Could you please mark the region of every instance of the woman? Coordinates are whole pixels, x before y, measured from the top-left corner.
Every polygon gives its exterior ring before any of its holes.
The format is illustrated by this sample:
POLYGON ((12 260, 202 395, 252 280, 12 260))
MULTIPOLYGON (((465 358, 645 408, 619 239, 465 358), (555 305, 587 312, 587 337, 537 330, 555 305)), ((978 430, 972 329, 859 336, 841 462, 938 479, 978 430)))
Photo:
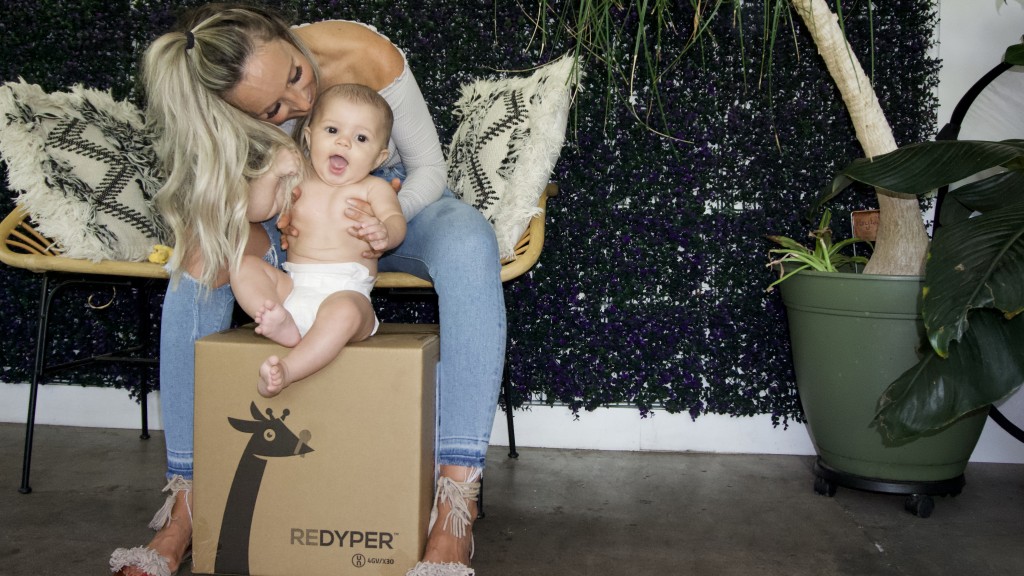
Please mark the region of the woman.
MULTIPOLYGON (((147 50, 143 65, 150 120, 157 132, 157 150, 169 179, 156 200, 176 235, 176 251, 170 264, 173 279, 164 301, 161 340, 161 400, 168 458, 169 498, 150 526, 159 531, 148 546, 114 552, 111 569, 127 575, 176 573, 191 542, 192 419, 194 340, 228 327, 234 300, 227 283, 228 269, 246 252, 277 257, 273 224, 248 228, 244 221, 249 181, 275 173, 274 158, 289 146, 279 125, 306 117, 320 88, 339 83, 363 83, 382 94, 394 110, 395 120, 388 160, 377 176, 401 179, 399 200, 408 224, 407 238, 397 250, 380 256, 379 271, 404 271, 432 281, 439 296, 442 360, 438 369, 438 455, 440 474, 432 523, 423 559, 409 574, 474 574, 469 565, 479 483, 496 406, 504 359, 505 314, 495 236, 483 216, 445 190, 445 168, 436 129, 402 52, 377 31, 355 22, 329 21, 292 28, 277 15, 259 8, 208 5, 186 18, 180 30, 159 37, 147 50)), ((368 204, 350 210, 350 217, 361 221, 375 218, 368 204)))

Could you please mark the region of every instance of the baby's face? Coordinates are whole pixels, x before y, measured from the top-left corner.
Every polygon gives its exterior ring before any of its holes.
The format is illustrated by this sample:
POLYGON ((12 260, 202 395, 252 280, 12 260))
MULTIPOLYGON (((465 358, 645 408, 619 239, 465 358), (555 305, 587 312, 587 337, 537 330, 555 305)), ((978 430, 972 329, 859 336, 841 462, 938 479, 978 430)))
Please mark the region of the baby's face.
POLYGON ((334 98, 329 102, 324 103, 316 118, 306 130, 312 167, 324 182, 336 186, 354 183, 363 179, 381 164, 386 157, 387 152, 377 112, 369 105, 352 102, 339 98, 334 98))

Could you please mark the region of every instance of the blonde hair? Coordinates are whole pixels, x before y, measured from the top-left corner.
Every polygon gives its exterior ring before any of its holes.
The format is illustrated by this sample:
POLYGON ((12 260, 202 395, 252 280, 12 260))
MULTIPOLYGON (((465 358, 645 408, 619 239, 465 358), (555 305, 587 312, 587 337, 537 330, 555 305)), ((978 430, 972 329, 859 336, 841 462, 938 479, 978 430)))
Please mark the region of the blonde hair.
POLYGON ((239 265, 250 227, 246 217, 249 181, 267 172, 277 151, 284 147, 295 149, 294 142, 281 128, 254 118, 229 104, 223 97, 241 81, 246 62, 259 44, 282 38, 297 47, 310 61, 318 81, 316 62, 283 19, 264 9, 210 5, 200 8, 184 21, 185 31, 170 32, 157 38, 146 50, 142 65, 147 97, 147 117, 154 136, 155 149, 167 179, 155 198, 157 207, 175 235, 175 249, 169 264, 174 282, 179 279, 184 261, 196 251, 202 256, 203 270, 196 280, 206 288, 212 288, 219 273, 225 267, 239 265))

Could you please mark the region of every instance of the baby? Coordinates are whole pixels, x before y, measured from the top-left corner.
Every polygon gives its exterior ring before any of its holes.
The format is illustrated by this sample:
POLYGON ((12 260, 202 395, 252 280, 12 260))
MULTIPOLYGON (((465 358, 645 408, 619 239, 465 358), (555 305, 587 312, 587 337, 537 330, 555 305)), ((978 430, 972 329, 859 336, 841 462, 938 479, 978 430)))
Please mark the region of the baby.
MULTIPOLYGON (((259 368, 258 391, 265 397, 275 396, 290 384, 307 377, 333 360, 347 343, 362 341, 375 333, 379 325, 369 297, 377 275, 377 259, 371 256, 397 247, 405 237, 406 225, 393 185, 371 174, 389 156, 387 150, 393 118, 389 104, 371 88, 354 84, 341 84, 326 89, 318 98, 302 135, 302 150, 308 155, 307 173, 300 185, 302 197, 290 207, 291 225, 302 233, 289 238, 285 274, 256 255, 244 255, 240 267, 231 274, 231 285, 239 305, 257 322, 256 332, 292 350, 282 358, 271 354, 259 368), (369 202, 374 217, 361 224, 345 215, 351 198, 369 202)), ((251 186, 248 219, 255 222, 272 218, 284 203, 280 186, 251 186)), ((292 152, 278 154, 274 162, 286 167, 275 172, 286 173, 288 163, 296 161, 292 152)))

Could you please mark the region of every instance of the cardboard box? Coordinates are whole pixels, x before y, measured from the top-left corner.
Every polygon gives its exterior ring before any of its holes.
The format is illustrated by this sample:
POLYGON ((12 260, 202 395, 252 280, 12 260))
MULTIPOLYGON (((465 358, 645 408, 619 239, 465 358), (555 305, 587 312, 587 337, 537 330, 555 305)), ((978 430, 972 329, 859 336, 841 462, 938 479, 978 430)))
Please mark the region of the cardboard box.
POLYGON ((383 324, 377 336, 345 348, 336 360, 311 377, 295 383, 273 399, 263 399, 257 392, 258 367, 268 355, 286 353, 285 349, 254 333, 252 325, 212 335, 196 343, 194 519, 193 552, 194 572, 205 574, 248 574, 256 576, 402 575, 417 562, 425 545, 427 524, 433 497, 435 414, 435 377, 440 345, 436 325, 383 324))

